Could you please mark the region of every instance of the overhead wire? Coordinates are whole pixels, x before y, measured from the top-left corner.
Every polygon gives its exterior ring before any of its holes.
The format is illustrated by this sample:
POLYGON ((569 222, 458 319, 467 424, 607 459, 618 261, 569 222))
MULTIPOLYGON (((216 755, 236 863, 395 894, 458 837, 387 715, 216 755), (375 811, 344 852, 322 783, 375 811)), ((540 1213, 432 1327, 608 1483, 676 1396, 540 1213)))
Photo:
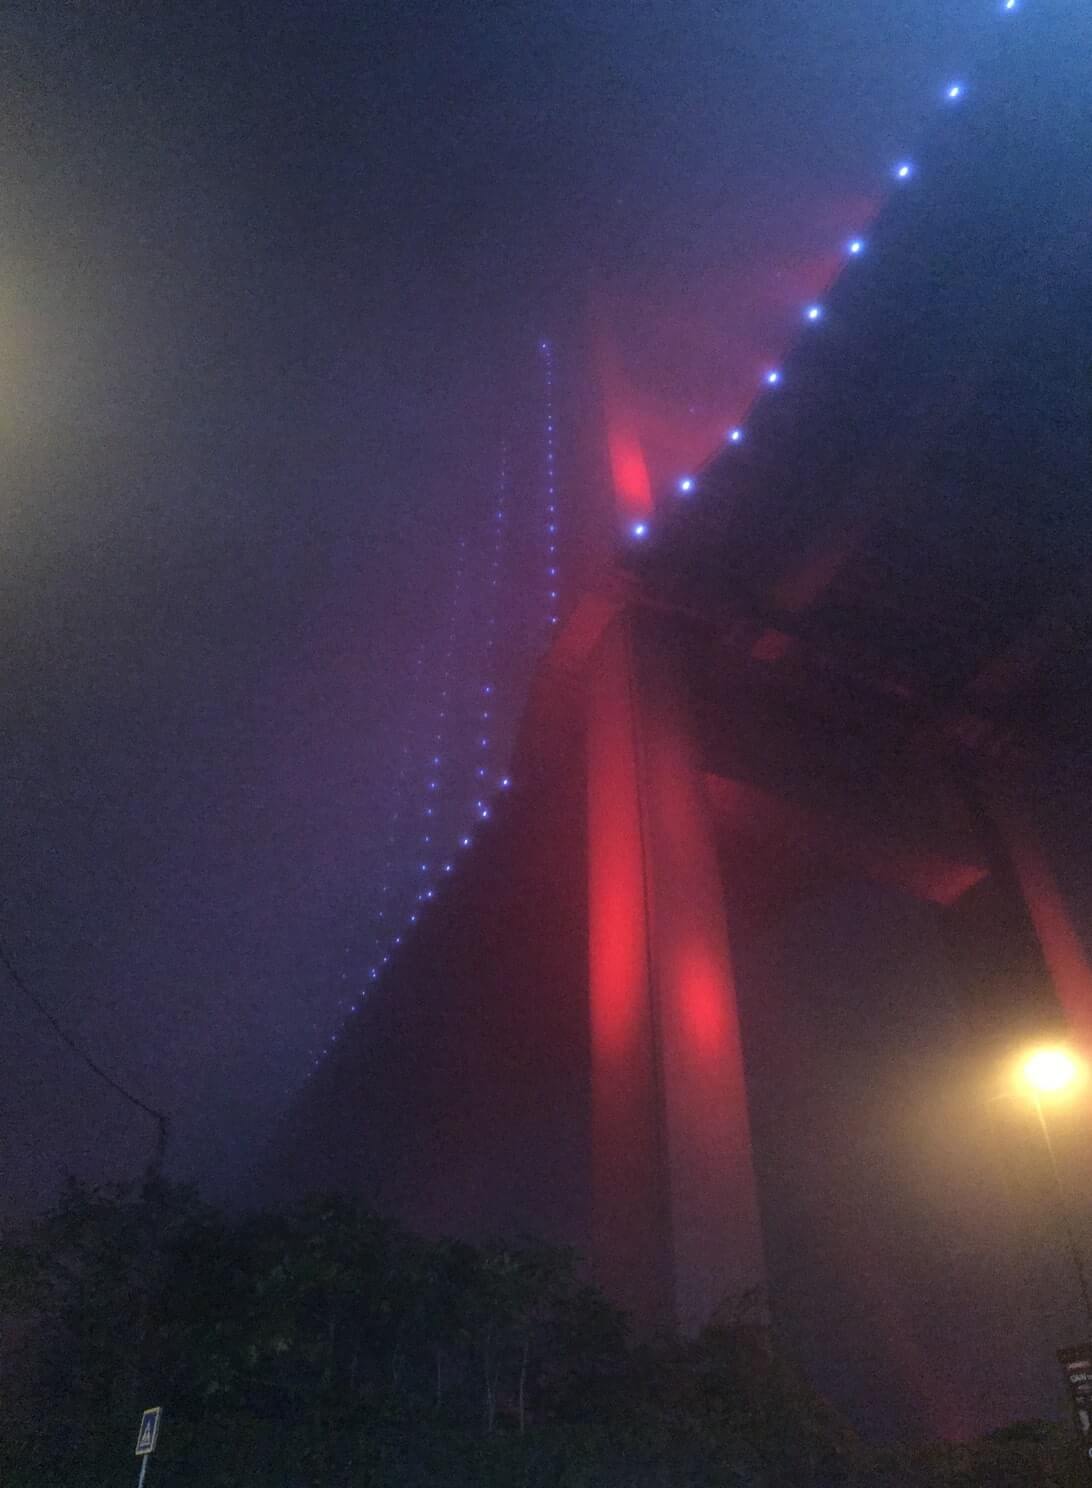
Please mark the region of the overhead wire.
POLYGON ((154 1120, 157 1126, 156 1149, 152 1167, 157 1170, 161 1168, 166 1152, 169 1124, 167 1116, 139 1098, 99 1064, 64 1027, 21 975, 4 940, 0 936, 0 962, 12 983, 22 993, 65 1046, 91 1070, 93 1074, 127 1102, 154 1120))

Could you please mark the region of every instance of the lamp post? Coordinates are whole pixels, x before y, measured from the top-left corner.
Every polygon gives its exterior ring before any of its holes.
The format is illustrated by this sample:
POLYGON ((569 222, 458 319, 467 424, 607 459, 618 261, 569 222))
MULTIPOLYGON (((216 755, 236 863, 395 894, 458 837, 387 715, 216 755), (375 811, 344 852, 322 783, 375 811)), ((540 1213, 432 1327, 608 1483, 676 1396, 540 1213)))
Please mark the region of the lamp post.
POLYGON ((1026 1090, 1030 1093, 1048 1157, 1063 1234, 1077 1281, 1089 1335, 1092 1339, 1092 1306, 1083 1258, 1068 1205, 1044 1108, 1044 1097, 1063 1097, 1073 1092, 1083 1078, 1084 1070, 1079 1060, 1068 1050, 1060 1046, 1038 1047, 1025 1055, 1019 1065, 1019 1076, 1026 1090))

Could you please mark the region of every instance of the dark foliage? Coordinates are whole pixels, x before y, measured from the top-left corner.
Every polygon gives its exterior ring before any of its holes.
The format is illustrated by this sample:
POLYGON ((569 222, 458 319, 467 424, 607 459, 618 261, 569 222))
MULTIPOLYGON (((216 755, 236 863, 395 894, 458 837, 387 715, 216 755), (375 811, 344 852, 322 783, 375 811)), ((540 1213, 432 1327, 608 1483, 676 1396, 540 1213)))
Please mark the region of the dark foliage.
POLYGON ((582 1277, 570 1253, 533 1244, 480 1246, 417 1239, 346 1198, 326 1197, 232 1223, 183 1189, 155 1186, 94 1192, 73 1186, 28 1237, 3 1245, 0 1267, 4 1351, 0 1417, 0 1476, 10 1488, 63 1482, 70 1488, 115 1485, 136 1469, 132 1451, 141 1408, 163 1405, 164 1425, 148 1488, 246 1484, 258 1488, 352 1485, 356 1488, 688 1488, 789 1488, 924 1488, 929 1483, 951 1488, 1070 1488, 1073 1460, 1064 1436, 1051 1426, 1014 1428, 980 1443, 881 1454, 867 1449, 773 1347, 767 1331, 738 1312, 691 1341, 632 1347, 621 1316, 582 1277))

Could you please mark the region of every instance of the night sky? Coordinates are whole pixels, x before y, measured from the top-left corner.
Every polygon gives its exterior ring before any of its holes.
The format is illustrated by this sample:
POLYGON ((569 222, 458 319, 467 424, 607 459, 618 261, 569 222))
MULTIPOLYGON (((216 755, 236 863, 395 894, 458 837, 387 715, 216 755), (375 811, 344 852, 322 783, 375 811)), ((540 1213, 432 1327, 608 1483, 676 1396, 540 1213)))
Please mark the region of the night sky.
MULTIPOLYGON (((460 554, 474 582, 504 440, 513 448, 510 511, 527 549, 540 509, 541 337, 555 348, 563 572, 570 592, 607 550, 615 525, 619 450, 655 490, 704 453, 746 404, 763 365, 792 335, 803 299, 826 281, 841 246, 879 205, 891 165, 935 115, 943 83, 966 72, 998 16, 984 0, 948 0, 930 9, 870 0, 823 6, 783 0, 397 5, 383 3, 71 7, 46 0, 0 20, 3 373, 3 808, 7 825, 0 932, 26 982, 95 1060, 172 1119, 171 1171, 227 1193, 363 983, 399 768, 424 748, 460 554)), ((96 1179, 136 1174, 152 1152, 151 1124, 89 1074, 13 985, 4 986, 0 1030, 0 1204, 17 1215, 49 1195, 66 1168, 96 1179)), ((510 571, 501 643, 509 729, 536 641, 528 591, 510 571)), ((482 674, 470 648, 453 647, 453 686, 474 689, 482 674)))

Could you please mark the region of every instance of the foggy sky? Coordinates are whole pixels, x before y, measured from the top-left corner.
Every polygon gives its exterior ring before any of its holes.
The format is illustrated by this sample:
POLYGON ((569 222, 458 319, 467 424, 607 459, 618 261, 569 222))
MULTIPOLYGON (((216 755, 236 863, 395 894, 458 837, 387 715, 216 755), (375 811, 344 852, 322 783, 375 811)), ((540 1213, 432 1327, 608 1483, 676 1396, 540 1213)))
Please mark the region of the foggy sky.
MULTIPOLYGON (((611 531, 603 411, 604 359, 617 367, 658 484, 744 406, 762 360, 789 337, 802 299, 881 198, 887 169, 931 119, 942 82, 966 71, 995 15, 989 4, 949 0, 931 12, 869 0, 825 8, 787 0, 395 5, 199 3, 126 14, 110 3, 76 8, 49 1, 2 18, 0 426, 7 476, 3 501, 3 804, 7 827, 0 929, 28 983, 97 1060, 173 1120, 172 1170, 226 1190, 304 1072, 316 1030, 336 1025, 339 999, 362 979, 361 924, 373 892, 405 719, 410 659, 438 633, 457 538, 484 508, 502 438, 527 442, 540 414, 534 347, 547 334, 557 349, 567 568, 578 575, 611 531)), ((65 1167, 98 1178, 135 1173, 151 1152, 149 1123, 93 1079, 10 985, 0 1028, 0 1162, 5 1210, 19 1213, 48 1194, 65 1167)))

